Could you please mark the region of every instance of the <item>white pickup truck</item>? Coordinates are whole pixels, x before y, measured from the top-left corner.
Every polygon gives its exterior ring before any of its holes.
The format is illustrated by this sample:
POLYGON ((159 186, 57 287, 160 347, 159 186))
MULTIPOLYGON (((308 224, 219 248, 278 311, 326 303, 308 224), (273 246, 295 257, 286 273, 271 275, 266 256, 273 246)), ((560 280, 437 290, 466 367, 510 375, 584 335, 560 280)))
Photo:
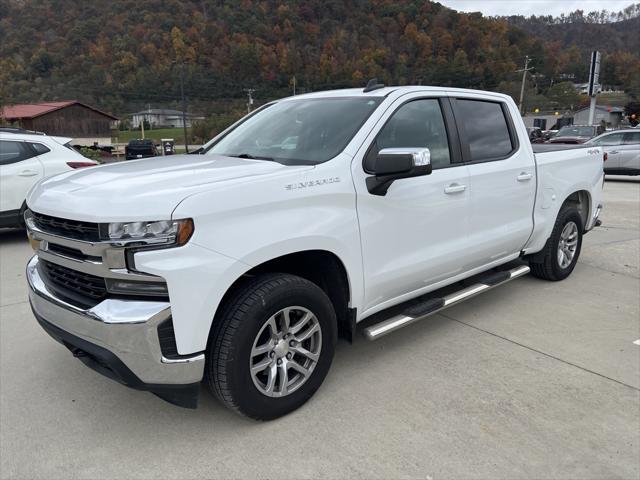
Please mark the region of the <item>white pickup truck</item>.
POLYGON ((603 181, 603 151, 598 147, 541 146, 542 152, 534 153, 514 101, 502 94, 458 89, 370 85, 366 88, 306 94, 271 102, 229 127, 194 155, 169 156, 96 167, 43 180, 32 189, 27 200, 26 222, 35 255, 26 266, 32 309, 42 327, 90 367, 132 388, 150 391, 175 404, 195 408, 202 380, 226 406, 256 419, 272 419, 296 409, 314 394, 329 371, 338 335, 353 337, 358 322, 369 319, 363 335, 372 340, 526 273, 548 280, 562 280, 572 272, 580 252, 583 234, 597 225, 603 181))

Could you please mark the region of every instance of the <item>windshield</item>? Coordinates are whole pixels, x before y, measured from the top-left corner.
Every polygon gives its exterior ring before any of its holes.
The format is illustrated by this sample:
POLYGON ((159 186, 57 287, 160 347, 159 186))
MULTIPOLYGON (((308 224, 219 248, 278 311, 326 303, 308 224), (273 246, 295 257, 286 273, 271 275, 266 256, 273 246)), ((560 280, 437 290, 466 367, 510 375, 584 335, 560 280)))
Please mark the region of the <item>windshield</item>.
POLYGON ((341 97, 293 100, 276 103, 255 114, 230 132, 207 150, 205 154, 212 154, 264 160, 273 160, 287 165, 300 164, 316 164, 324 162, 334 157, 341 152, 366 120, 384 98, 358 97, 341 97))
POLYGON ((594 135, 594 128, 589 126, 575 127, 577 126, 565 126, 560 129, 556 136, 556 137, 577 136, 584 136, 589 137, 594 135))

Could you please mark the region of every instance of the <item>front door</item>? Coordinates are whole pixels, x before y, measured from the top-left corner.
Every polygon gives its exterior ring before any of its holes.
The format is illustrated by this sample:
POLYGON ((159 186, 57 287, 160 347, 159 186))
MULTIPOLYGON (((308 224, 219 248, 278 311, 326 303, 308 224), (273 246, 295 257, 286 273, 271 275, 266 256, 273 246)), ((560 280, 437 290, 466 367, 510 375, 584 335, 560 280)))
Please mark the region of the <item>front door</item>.
POLYGON ((365 290, 365 306, 363 314, 372 313, 414 296, 432 285, 462 272, 468 229, 469 181, 467 167, 456 163, 459 158, 459 150, 451 140, 456 131, 444 118, 451 118, 450 107, 444 98, 422 98, 417 94, 402 97, 387 111, 354 158, 352 167, 357 195, 357 209, 360 227, 365 290), (367 176, 362 164, 365 155, 376 155, 382 148, 418 148, 429 147, 433 169, 431 174, 418 177, 396 180, 384 195, 374 195, 368 191, 365 180, 367 176))

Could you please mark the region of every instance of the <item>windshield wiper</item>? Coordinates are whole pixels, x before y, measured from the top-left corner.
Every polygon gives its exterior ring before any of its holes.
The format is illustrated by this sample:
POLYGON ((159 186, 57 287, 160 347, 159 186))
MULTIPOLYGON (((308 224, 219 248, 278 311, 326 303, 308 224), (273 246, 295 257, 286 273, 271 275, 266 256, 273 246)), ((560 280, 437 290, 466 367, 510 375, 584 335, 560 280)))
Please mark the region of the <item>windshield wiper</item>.
POLYGON ((275 159, 270 157, 256 156, 246 153, 243 153, 239 154, 229 154, 228 156, 239 158, 248 159, 264 160, 269 161, 275 161, 275 159))

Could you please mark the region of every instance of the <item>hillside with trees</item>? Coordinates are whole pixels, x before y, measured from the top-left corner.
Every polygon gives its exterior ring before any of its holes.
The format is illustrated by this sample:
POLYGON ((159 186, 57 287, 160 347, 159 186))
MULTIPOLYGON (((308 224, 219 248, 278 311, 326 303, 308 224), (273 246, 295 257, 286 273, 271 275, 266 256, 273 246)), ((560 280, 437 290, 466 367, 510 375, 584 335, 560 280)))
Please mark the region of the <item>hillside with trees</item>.
MULTIPOLYGON (((517 19, 487 18, 478 13, 460 14, 435 2, 416 0, 400 2, 393 0, 309 0, 304 2, 263 0, 121 0, 114 2, 79 2, 71 0, 0 0, 0 100, 1 104, 75 98, 121 115, 150 105, 176 107, 180 96, 180 72, 184 74, 184 87, 190 109, 206 113, 242 107, 246 88, 254 88, 257 104, 292 92, 294 77, 298 92, 363 85, 374 76, 388 84, 429 84, 509 91, 516 84, 526 55, 531 56, 537 80, 527 98, 543 97, 565 72, 576 73, 576 81, 583 80, 591 42, 583 35, 570 40, 560 36, 576 22, 561 23, 557 33, 549 33, 557 24, 553 18, 517 19)), ((633 33, 619 41, 609 41, 603 63, 603 81, 619 85, 639 97, 640 59, 636 10, 633 17, 620 20, 633 33)), ((612 26, 607 22, 589 24, 593 27, 618 30, 620 22, 612 26)), ((552 92, 558 100, 562 101, 562 91, 552 92)))

